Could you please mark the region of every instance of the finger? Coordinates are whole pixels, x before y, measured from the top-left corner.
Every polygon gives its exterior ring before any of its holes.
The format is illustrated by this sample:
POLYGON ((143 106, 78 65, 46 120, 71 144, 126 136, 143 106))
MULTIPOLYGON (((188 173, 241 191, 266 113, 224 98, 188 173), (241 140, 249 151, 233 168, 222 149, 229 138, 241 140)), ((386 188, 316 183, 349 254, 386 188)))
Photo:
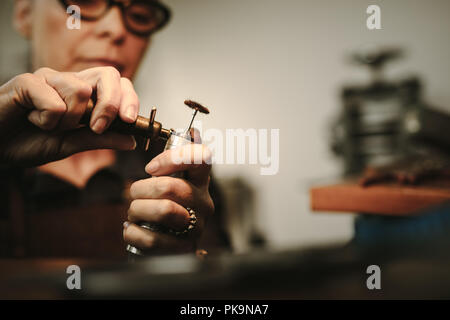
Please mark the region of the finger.
POLYGON ((119 115, 123 121, 129 123, 133 123, 136 119, 138 114, 139 108, 139 101, 138 97, 130 80, 126 78, 121 78, 120 81, 122 92, 122 97, 119 109, 119 115))
POLYGON ((138 222, 142 221, 164 225, 164 226, 180 231, 186 229, 189 224, 190 217, 188 211, 183 207, 172 200, 162 199, 139 199, 131 202, 128 212, 128 220, 132 222, 138 222))
POLYGON ((91 85, 92 89, 96 91, 97 99, 96 104, 92 112, 90 123, 90 126, 95 133, 101 134, 108 128, 117 115, 121 102, 122 93, 120 79, 120 73, 113 67, 97 67, 95 68, 91 68, 77 73, 77 76, 91 85))
POLYGON ((55 89, 64 101, 67 107, 66 111, 59 122, 59 129, 72 129, 78 127, 80 120, 84 113, 92 93, 92 89, 89 84, 75 76, 73 73, 61 73, 48 68, 41 68, 34 73, 43 77, 47 83, 55 89))
POLYGON ((74 130, 63 134, 66 135, 61 146, 60 153, 66 156, 76 153, 89 150, 98 149, 134 150, 136 147, 136 142, 134 137, 130 135, 125 135, 113 132, 107 132, 101 135, 93 133, 90 129, 85 127, 74 130))
POLYGON ((194 197, 195 187, 186 180, 177 178, 163 176, 161 177, 155 177, 139 180, 133 183, 130 188, 130 195, 132 199, 168 199, 187 207, 194 207, 193 201, 194 197))
POLYGON ((42 77, 30 73, 20 75, 11 80, 10 84, 12 87, 13 95, 17 97, 15 102, 28 109, 32 109, 28 116, 28 120, 38 127, 44 130, 51 130, 56 126, 63 115, 66 111, 66 105, 55 89, 48 85, 42 77))
POLYGON ((129 222, 123 231, 123 237, 125 242, 138 248, 148 253, 158 253, 162 252, 166 253, 170 252, 173 253, 190 252, 195 250, 195 246, 192 240, 178 237, 158 232, 154 232, 138 226, 129 222))
POLYGON ((205 145, 197 144, 189 144, 173 149, 167 150, 157 156, 149 162, 145 168, 146 172, 154 176, 170 175, 176 172, 185 171, 187 172, 189 181, 190 181, 197 186, 206 184, 208 181, 211 168, 211 152, 205 145))

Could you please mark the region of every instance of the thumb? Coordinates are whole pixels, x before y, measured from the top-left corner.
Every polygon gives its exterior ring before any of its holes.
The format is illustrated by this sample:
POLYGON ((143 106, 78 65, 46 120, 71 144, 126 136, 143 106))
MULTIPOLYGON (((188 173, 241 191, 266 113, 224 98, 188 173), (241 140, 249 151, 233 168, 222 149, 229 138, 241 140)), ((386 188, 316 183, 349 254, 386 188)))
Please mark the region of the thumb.
POLYGON ((89 150, 98 149, 134 150, 136 147, 136 141, 133 135, 126 135, 114 132, 106 132, 102 134, 97 134, 91 131, 90 128, 85 127, 79 129, 73 130, 66 133, 61 145, 61 152, 64 157, 80 152, 89 150))

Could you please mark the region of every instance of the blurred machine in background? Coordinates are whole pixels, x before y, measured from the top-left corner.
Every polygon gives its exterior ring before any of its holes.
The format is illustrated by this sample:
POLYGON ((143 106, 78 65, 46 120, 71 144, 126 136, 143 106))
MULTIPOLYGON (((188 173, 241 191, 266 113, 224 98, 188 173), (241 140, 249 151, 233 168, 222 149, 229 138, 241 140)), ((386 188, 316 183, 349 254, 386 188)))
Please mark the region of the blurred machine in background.
POLYGON ((382 75, 383 68, 388 62, 403 56, 402 51, 398 49, 380 49, 372 52, 355 54, 352 59, 359 64, 369 67, 373 78, 368 85, 347 86, 342 91, 342 109, 339 117, 332 127, 332 150, 344 159, 344 181, 334 185, 320 186, 311 189, 311 208, 315 211, 356 212, 361 214, 355 220, 354 240, 360 244, 378 245, 387 240, 390 244, 433 239, 435 244, 440 243, 436 239, 449 233, 450 227, 450 115, 435 110, 423 100, 421 80, 416 76, 397 81, 385 80, 382 75))
POLYGON ((394 48, 373 50, 369 52, 363 52, 353 55, 352 60, 358 64, 369 67, 372 77, 371 82, 365 85, 355 85, 344 87, 342 91, 342 107, 339 117, 332 127, 331 147, 335 154, 343 158, 344 162, 344 175, 358 174, 368 166, 377 166, 389 164, 408 156, 427 153, 430 148, 439 144, 445 148, 450 146, 450 135, 446 134, 450 126, 450 116, 437 111, 433 111, 422 98, 422 84, 419 77, 415 76, 396 81, 384 79, 383 71, 387 63, 403 57, 402 50, 394 48))

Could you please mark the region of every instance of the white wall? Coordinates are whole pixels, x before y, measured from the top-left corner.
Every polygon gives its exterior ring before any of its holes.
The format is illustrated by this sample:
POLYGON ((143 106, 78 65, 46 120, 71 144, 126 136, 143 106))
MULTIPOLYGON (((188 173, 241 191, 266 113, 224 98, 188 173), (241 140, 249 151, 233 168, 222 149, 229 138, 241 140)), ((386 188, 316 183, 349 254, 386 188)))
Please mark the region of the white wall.
MULTIPOLYGON (((327 136, 328 122, 339 108, 339 88, 345 83, 367 79, 365 71, 346 63, 346 55, 353 50, 372 44, 400 45, 409 49, 407 59, 393 65, 390 74, 396 76, 407 72, 420 74, 426 82, 426 97, 429 102, 450 110, 450 69, 449 20, 450 0, 391 0, 387 1, 361 0, 164 0, 173 8, 174 16, 170 26, 155 36, 153 45, 139 73, 136 83, 143 107, 159 106, 159 121, 174 127, 184 127, 190 114, 181 103, 186 98, 192 98, 210 107, 212 113, 203 119, 203 129, 212 128, 280 128, 280 173, 273 176, 260 176, 258 166, 229 165, 215 166, 216 176, 243 175, 258 191, 259 222, 274 247, 296 246, 329 241, 345 241, 352 236, 352 216, 340 214, 314 214, 309 211, 308 186, 312 180, 336 176, 340 171, 339 163, 328 152, 327 136), (382 30, 370 31, 365 28, 366 9, 369 4, 380 4, 382 12, 382 30)), ((14 57, 23 43, 5 48, 5 39, 11 42, 9 34, 1 32, 1 51, 10 53, 0 55, 2 70, 12 64, 3 60, 5 56, 14 57)))

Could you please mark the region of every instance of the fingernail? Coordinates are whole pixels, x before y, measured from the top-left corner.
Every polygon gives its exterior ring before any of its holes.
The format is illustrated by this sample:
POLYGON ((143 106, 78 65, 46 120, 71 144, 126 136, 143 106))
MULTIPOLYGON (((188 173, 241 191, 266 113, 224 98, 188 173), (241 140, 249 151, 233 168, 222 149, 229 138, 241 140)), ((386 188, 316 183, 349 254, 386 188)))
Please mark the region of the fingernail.
POLYGON ((126 221, 123 223, 123 226, 125 229, 131 224, 127 221, 126 221))
POLYGON ((146 168, 149 173, 155 172, 159 167, 159 165, 158 161, 151 161, 147 166, 146 168))
POLYGON ((105 129, 108 123, 108 120, 104 117, 100 117, 100 118, 96 120, 96 121, 92 127, 92 130, 97 133, 99 134, 103 132, 105 129))
POLYGON ((126 115, 127 118, 133 121, 135 121, 137 117, 137 109, 134 105, 130 105, 127 110, 126 115))

